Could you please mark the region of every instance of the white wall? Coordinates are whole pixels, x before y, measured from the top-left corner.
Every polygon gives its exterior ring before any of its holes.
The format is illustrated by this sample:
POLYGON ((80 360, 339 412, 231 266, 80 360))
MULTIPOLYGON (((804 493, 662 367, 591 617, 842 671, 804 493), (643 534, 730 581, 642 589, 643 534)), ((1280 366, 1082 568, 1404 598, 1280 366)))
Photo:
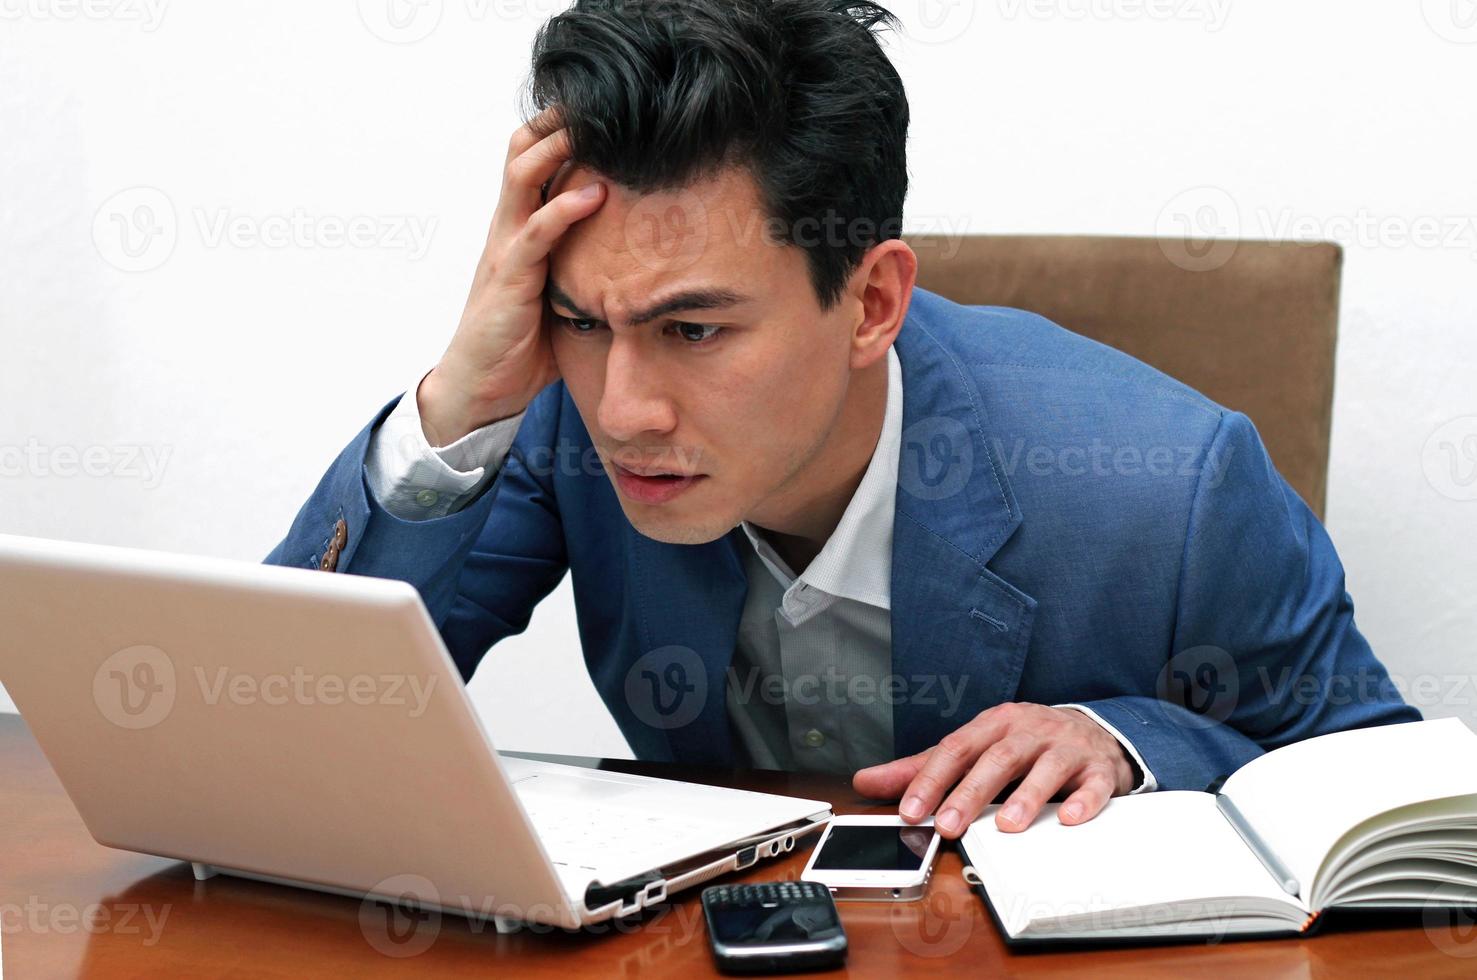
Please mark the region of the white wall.
MULTIPOLYGON (((274 545, 334 454, 413 373, 434 363, 454 327, 493 204, 530 38, 553 0, 361 0, 356 3, 175 3, 153 0, 0 0, 0 452, 25 453, 21 474, 0 475, 0 531, 260 560, 274 545), (334 225, 358 218, 390 237, 363 247, 333 241, 334 225), (173 229, 130 258, 116 221, 173 229), (296 216, 313 230, 303 244, 274 244, 276 225, 296 216), (69 448, 94 451, 91 474, 66 475, 69 448), (241 227, 236 239, 215 236, 224 221, 241 227)), ((1477 621, 1477 343, 1477 189, 1472 178, 1477 19, 1469 0, 1370 5, 1320 0, 904 0, 893 4, 914 30, 892 47, 913 98, 911 228, 932 231, 1156 234, 1194 227, 1248 237, 1334 237, 1348 246, 1328 525, 1346 563, 1362 629, 1431 715, 1477 716, 1472 628, 1477 621)), ((541 607, 529 634, 500 646, 472 686, 504 748, 626 754, 583 673, 567 586, 541 607)))

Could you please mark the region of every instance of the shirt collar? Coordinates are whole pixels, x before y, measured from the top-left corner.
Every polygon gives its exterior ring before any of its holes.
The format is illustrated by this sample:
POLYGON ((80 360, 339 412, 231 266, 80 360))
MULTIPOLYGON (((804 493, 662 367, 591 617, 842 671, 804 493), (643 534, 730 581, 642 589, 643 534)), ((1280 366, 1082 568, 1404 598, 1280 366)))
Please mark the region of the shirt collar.
POLYGON ((896 352, 890 347, 887 353, 888 381, 883 426, 869 466, 832 535, 798 580, 787 565, 755 526, 744 520, 741 526, 763 563, 788 592, 803 584, 831 596, 849 599, 890 610, 891 555, 903 413, 902 370, 896 352))

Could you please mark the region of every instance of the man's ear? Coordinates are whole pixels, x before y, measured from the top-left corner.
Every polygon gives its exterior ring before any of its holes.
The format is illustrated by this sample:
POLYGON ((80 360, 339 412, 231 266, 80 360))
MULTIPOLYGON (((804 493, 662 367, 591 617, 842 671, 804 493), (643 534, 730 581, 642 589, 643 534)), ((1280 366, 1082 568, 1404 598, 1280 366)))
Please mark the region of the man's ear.
POLYGON ((853 370, 865 368, 879 361, 892 345, 905 322, 917 276, 918 262, 916 254, 905 242, 895 239, 877 244, 866 255, 853 276, 850 289, 860 301, 861 317, 853 332, 851 366, 853 370))

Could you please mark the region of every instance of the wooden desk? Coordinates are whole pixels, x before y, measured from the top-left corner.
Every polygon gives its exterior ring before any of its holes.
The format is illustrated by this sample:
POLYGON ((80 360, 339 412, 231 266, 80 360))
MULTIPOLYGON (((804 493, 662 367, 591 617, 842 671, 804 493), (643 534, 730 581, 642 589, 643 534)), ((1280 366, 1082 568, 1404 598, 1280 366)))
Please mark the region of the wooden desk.
MULTIPOLYGON (((0 917, 6 978, 177 976, 290 977, 512 976, 691 977, 714 975, 696 889, 644 915, 638 923, 607 924, 590 934, 526 931, 508 936, 458 917, 402 917, 392 938, 384 908, 350 899, 224 877, 198 884, 182 863, 104 848, 93 842, 21 719, 0 715, 0 917)), ((841 905, 850 943, 849 975, 948 974, 1027 976, 1182 977, 1203 971, 1257 977, 1324 977, 1374 974, 1406 977, 1477 976, 1477 928, 1423 923, 1421 916, 1347 916, 1330 921, 1322 934, 1306 939, 1012 954, 1003 945, 981 902, 962 882, 957 852, 942 853, 930 894, 923 902, 891 906, 841 905)), ((607 763, 618 768, 832 800, 837 812, 884 812, 857 799, 845 780, 789 774, 703 772, 629 763, 607 763)), ((752 880, 799 877, 809 847, 745 873, 752 880)))

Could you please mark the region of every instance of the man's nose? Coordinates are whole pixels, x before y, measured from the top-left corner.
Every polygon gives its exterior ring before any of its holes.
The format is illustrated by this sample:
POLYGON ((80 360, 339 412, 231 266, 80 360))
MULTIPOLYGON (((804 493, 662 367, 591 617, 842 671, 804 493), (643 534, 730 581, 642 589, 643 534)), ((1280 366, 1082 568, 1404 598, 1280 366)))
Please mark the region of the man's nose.
POLYGON ((618 338, 612 341, 608 351, 604 386, 597 417, 601 429, 611 439, 620 442, 634 442, 644 434, 668 432, 676 426, 675 412, 671 403, 661 392, 660 379, 638 346, 638 338, 618 338))

